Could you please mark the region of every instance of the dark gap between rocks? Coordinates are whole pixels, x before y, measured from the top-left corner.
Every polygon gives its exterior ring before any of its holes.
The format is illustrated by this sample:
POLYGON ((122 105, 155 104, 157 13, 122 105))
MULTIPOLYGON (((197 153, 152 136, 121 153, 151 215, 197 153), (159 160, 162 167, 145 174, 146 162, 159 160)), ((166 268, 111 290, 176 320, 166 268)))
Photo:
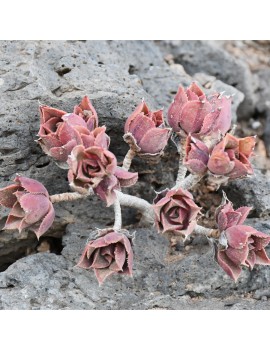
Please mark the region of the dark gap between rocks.
POLYGON ((62 241, 62 237, 55 237, 45 236, 40 238, 39 243, 34 236, 27 239, 22 242, 22 246, 19 247, 15 250, 6 254, 1 255, 0 260, 0 272, 4 271, 11 265, 18 260, 24 257, 35 254, 41 252, 46 252, 53 253, 60 256, 63 248, 62 241))

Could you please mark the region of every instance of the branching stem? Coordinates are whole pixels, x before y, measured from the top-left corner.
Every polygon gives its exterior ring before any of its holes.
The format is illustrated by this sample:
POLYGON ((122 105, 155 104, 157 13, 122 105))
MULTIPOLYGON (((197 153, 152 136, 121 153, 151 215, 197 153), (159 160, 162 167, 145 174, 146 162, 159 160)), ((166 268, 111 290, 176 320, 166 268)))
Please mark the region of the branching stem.
POLYGON ((184 189, 189 190, 193 188, 199 182, 203 176, 204 175, 193 174, 191 174, 185 178, 180 182, 178 184, 176 181, 176 185, 172 188, 174 189, 178 189, 180 187, 184 189))
POLYGON ((182 150, 180 150, 179 157, 179 165, 178 172, 176 180, 176 184, 175 187, 178 187, 180 184, 184 179, 186 175, 187 169, 183 164, 184 155, 183 154, 182 150))
POLYGON ((123 163, 122 168, 127 171, 128 171, 131 165, 132 161, 136 154, 136 152, 130 148, 125 157, 123 161, 123 163))
POLYGON ((182 139, 179 139, 179 136, 175 136, 177 137, 172 138, 173 141, 177 148, 177 149, 179 156, 179 161, 178 170, 175 187, 178 188, 181 182, 182 182, 186 175, 187 170, 183 163, 184 158, 185 154, 185 150, 186 138, 182 139))
POLYGON ((121 205, 134 208, 138 210, 142 213, 144 220, 149 224, 150 224, 154 223, 154 219, 155 217, 153 208, 151 204, 145 200, 132 195, 124 194, 120 191, 116 191, 117 197, 118 198, 121 205))
MULTIPOLYGON (((122 222, 121 211, 121 205, 123 206, 132 207, 138 210, 142 213, 143 218, 147 224, 153 224, 155 216, 154 211, 151 204, 145 200, 132 195, 124 194, 120 191, 116 191, 117 199, 114 204, 115 218, 115 223, 114 227, 121 229, 122 222)), ((76 192, 67 193, 57 194, 50 196, 51 203, 55 203, 65 201, 71 201, 88 197, 88 196, 93 195, 93 192, 89 192, 89 194, 83 195, 76 192)))
POLYGON ((209 238, 219 238, 219 231, 216 229, 211 229, 198 225, 197 224, 194 230, 194 233, 198 235, 203 235, 208 237, 209 238))
POLYGON ((114 203, 114 209, 115 219, 113 229, 116 231, 120 230, 122 226, 122 220, 121 207, 120 202, 118 198, 119 197, 117 197, 114 203))
POLYGON ((85 198, 91 195, 92 195, 92 193, 86 194, 83 195, 76 192, 66 192, 68 193, 55 194, 50 196, 50 199, 52 203, 54 203, 66 201, 73 201, 79 199, 85 198))

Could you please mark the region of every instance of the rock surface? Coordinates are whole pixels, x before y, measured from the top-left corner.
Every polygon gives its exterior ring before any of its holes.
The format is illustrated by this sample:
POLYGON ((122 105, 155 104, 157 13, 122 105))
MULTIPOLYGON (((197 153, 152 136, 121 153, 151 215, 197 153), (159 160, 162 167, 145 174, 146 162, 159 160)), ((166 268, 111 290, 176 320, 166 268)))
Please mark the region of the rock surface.
MULTIPOLYGON (((113 276, 99 287, 93 272, 74 267, 89 235, 89 231, 101 225, 87 226, 85 222, 83 226, 69 223, 64 238, 64 248, 61 256, 49 253, 39 253, 20 259, 12 265, 4 272, 0 273, 0 308, 5 309, 259 309, 268 309, 270 305, 266 298, 270 295, 269 285, 270 281, 270 272, 268 267, 258 267, 251 273, 245 270, 237 284, 233 283, 212 259, 211 251, 206 241, 198 240, 189 251, 182 249, 171 261, 167 255, 166 240, 151 229, 137 229, 134 248, 135 254, 134 277, 118 276, 113 276)), ((269 223, 258 225, 265 230, 265 225, 269 226, 269 223)))
POLYGON ((234 203, 236 207, 240 207, 244 203, 249 206, 253 208, 251 214, 254 217, 270 217, 270 179, 259 171, 255 171, 255 175, 249 178, 246 178, 244 181, 240 179, 229 183, 229 185, 224 189, 230 199, 234 203))
MULTIPOLYGON (((39 147, 34 141, 39 128, 38 104, 45 104, 69 111, 87 94, 92 101, 98 113, 101 125, 106 124, 111 140, 111 149, 121 163, 128 146, 122 141, 123 127, 126 118, 143 97, 154 110, 164 106, 165 113, 180 83, 186 86, 193 80, 197 80, 210 91, 215 89, 235 95, 233 108, 235 121, 236 112, 251 118, 258 100, 263 107, 263 96, 254 94, 256 83, 251 77, 249 65, 224 47, 211 42, 185 42, 117 41, 2 41, 0 48, 0 187, 7 186, 18 172, 41 181, 48 189, 50 194, 67 191, 66 171, 60 169, 42 153, 39 147)), ((63 240, 64 248, 56 250, 59 255, 42 251, 33 233, 0 232, 0 286, 0 308, 5 309, 153 309, 157 308, 174 309, 265 309, 270 307, 267 301, 269 280, 267 268, 256 269, 250 274, 246 271, 237 285, 230 282, 212 260, 207 243, 201 246, 195 242, 188 253, 182 248, 175 262, 168 263, 166 241, 150 229, 137 229, 134 280, 124 277, 113 277, 100 289, 92 273, 74 267, 87 237, 87 231, 95 225, 102 227, 112 225, 112 211, 95 198, 76 202, 56 205, 56 221, 46 236, 53 240, 63 240)), ((163 160, 158 165, 149 165, 138 159, 134 160, 133 169, 139 172, 140 182, 130 192, 151 200, 155 191, 172 184, 176 175, 178 161, 175 148, 171 144, 166 150, 163 160)), ((269 217, 269 207, 264 175, 259 175, 259 182, 252 180, 234 182, 230 188, 231 196, 238 198, 242 205, 255 205, 254 217, 269 217), (250 192, 243 191, 247 185, 250 192)), ((124 209, 124 225, 134 224, 138 220, 136 211, 124 209)), ((0 231, 4 224, 7 214, 6 209, 0 209, 0 231)), ((264 231, 269 232, 267 218, 264 231)))

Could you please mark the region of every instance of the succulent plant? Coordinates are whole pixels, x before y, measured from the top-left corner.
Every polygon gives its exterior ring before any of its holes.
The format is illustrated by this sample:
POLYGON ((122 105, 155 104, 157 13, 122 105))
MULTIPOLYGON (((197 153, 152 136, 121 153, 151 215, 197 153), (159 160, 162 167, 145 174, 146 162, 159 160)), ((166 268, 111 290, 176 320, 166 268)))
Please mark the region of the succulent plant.
POLYGON ((180 87, 168 111, 168 122, 171 128, 166 127, 163 117, 163 110, 151 111, 145 102, 141 102, 127 119, 124 129, 124 140, 131 146, 120 167, 113 152, 109 150, 110 142, 105 126, 98 126, 98 116, 88 97, 83 97, 82 101, 70 113, 47 106, 40 106, 41 117, 38 141, 43 151, 56 162, 59 167, 68 169, 68 181, 73 192, 49 195, 45 187, 38 181, 19 175, 15 179, 15 183, 0 189, 0 205, 11 209, 4 229, 33 230, 39 239, 53 224, 55 215, 53 203, 80 199, 84 197, 96 195, 109 206, 114 206, 114 227, 98 231, 98 237, 90 238, 87 243, 77 266, 88 270, 93 269, 100 284, 111 275, 118 273, 132 276, 133 256, 132 242, 128 231, 122 228, 121 206, 133 207, 141 212, 143 222, 148 225, 156 225, 157 231, 170 237, 171 233, 178 241, 191 235, 204 235, 214 244, 216 261, 229 276, 236 281, 245 265, 251 270, 256 264, 269 266, 270 262, 265 249, 270 241, 270 236, 244 224, 251 208, 243 206, 234 211, 232 204, 226 197, 216 211, 216 228, 206 228, 199 225, 200 208, 190 191, 202 178, 211 175, 224 177, 229 180, 254 174, 250 160, 255 146, 255 137, 238 138, 228 132, 231 125, 231 98, 218 93, 206 95, 196 83, 192 83, 188 88, 180 87), (158 160, 162 155, 171 135, 179 154, 179 168, 175 184, 170 190, 166 188, 158 193, 152 204, 140 197, 122 193, 121 188, 134 185, 138 179, 138 173, 129 171, 133 158, 139 156, 147 161, 158 160), (187 169, 190 173, 186 176, 187 169))
POLYGON ((33 179, 17 175, 14 180, 15 184, 10 185, 4 188, 0 189, 0 204, 3 206, 11 209, 6 222, 4 229, 18 229, 20 232, 26 228, 35 232, 38 238, 46 232, 52 226, 55 216, 55 212, 47 190, 41 183, 33 179))
POLYGON ((128 118, 125 124, 124 130, 126 135, 128 134, 132 136, 135 150, 138 150, 138 154, 147 154, 154 155, 159 154, 163 151, 167 144, 170 134, 171 130, 165 127, 163 116, 163 110, 160 110, 152 112, 144 101, 140 104, 139 104, 132 114, 128 118))
POLYGON ((133 258, 133 252, 130 240, 126 235, 110 229, 101 236, 94 240, 89 241, 86 245, 77 266, 86 269, 93 269, 100 285, 102 284, 106 278, 113 274, 120 273, 132 276, 133 258))
POLYGON ((193 197, 190 192, 180 187, 176 189, 166 190, 162 192, 157 194, 157 196, 154 200, 154 204, 153 207, 155 212, 156 218, 156 226, 159 232, 163 233, 170 232, 174 234, 178 234, 182 235, 186 237, 190 235, 193 231, 196 225, 196 218, 201 209, 193 202, 193 197))
POLYGON ((255 137, 238 138, 230 134, 226 134, 223 140, 214 147, 210 155, 208 163, 208 168, 213 174, 218 175, 223 175, 228 177, 232 179, 238 178, 253 174, 253 169, 249 159, 253 152, 255 145, 255 137))
POLYGON ((207 96, 194 81, 186 90, 184 87, 180 86, 174 99, 168 110, 168 124, 172 127, 173 131, 182 135, 186 135, 190 134, 201 137, 211 134, 212 139, 220 133, 223 135, 231 128, 231 98, 222 95, 218 93, 207 96))

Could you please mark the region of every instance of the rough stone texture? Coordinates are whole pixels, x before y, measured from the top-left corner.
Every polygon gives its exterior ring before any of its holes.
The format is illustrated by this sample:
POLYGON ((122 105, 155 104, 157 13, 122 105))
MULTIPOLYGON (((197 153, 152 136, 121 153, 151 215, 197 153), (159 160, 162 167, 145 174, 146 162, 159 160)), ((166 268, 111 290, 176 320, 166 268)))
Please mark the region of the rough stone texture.
MULTIPOLYGON (((127 146, 121 139, 125 119, 143 97, 154 110, 164 106, 165 113, 180 83, 186 86, 195 79, 211 90, 226 90, 228 94, 235 93, 233 109, 235 118, 238 107, 245 97, 240 111, 252 114, 256 98, 252 94, 255 82, 251 82, 246 65, 213 43, 206 42, 174 43, 155 43, 148 41, 103 41, 52 41, 0 42, 0 187, 6 186, 18 172, 43 182, 51 194, 68 190, 65 171, 60 169, 42 153, 35 141, 39 125, 38 103, 47 104, 68 111, 87 93, 98 112, 101 125, 106 123, 108 133, 111 137, 111 149, 121 162, 127 150, 127 146), (193 60, 187 55, 179 54, 185 46, 188 53, 193 52, 193 60), (173 53, 175 60, 168 60, 164 52, 173 53), (200 61, 198 51, 205 56, 200 61)), ((0 309, 153 309, 157 308, 174 309, 269 309, 268 294, 269 276, 267 268, 255 269, 251 274, 245 272, 237 285, 231 282, 212 260, 207 243, 201 246, 196 240, 189 253, 180 247, 178 260, 169 265, 165 240, 149 229, 137 229, 137 238, 135 246, 136 256, 134 279, 114 276, 103 287, 99 288, 93 274, 74 267, 87 237, 90 228, 112 226, 112 211, 94 197, 82 201, 56 205, 57 218, 51 230, 47 233, 48 237, 61 238, 65 232, 62 255, 47 253, 36 253, 38 243, 33 233, 24 233, 0 231, 0 267, 0 291, 0 309)), ((140 182, 129 192, 151 200, 156 190, 172 185, 176 175, 178 160, 175 148, 170 144, 160 164, 150 166, 138 159, 134 159, 133 168, 139 172, 140 182)), ((257 216, 267 215, 267 196, 262 196, 267 190, 255 181, 249 184, 247 180, 242 183, 245 190, 247 185, 254 192, 248 199, 242 189, 237 194, 238 182, 231 183, 231 197, 234 191, 242 205, 250 205, 247 201, 254 201, 257 216)), ((139 218, 135 210, 123 209, 124 225, 134 224, 139 218)), ((0 209, 0 230, 4 224, 7 214, 6 209, 0 209)), ((265 232, 269 231, 266 221, 265 232)))
MULTIPOLYGON (((68 225, 64 239, 64 248, 61 256, 47 253, 36 254, 20 259, 12 265, 4 272, 0 273, 0 308, 5 309, 160 309, 269 309, 270 303, 267 299, 270 294, 269 286, 270 280, 270 272, 268 267, 258 267, 251 273, 244 271, 238 283, 233 283, 213 261, 208 243, 198 238, 188 252, 182 249, 170 264, 168 261, 166 240, 151 229, 137 229, 134 249, 136 258, 134 268, 134 279, 124 276, 113 276, 100 288, 92 272, 83 270, 75 266, 81 251, 88 237, 90 229, 101 225, 97 224, 90 226, 85 223, 83 226, 72 224, 68 225)), ((259 227, 265 229, 264 225, 260 222, 259 227)))
POLYGON ((265 144, 266 150, 266 154, 267 152, 268 157, 270 157, 270 106, 268 107, 266 111, 267 111, 266 115, 267 115, 266 121, 266 125, 264 131, 263 139, 265 144))
POLYGON ((218 45, 223 49, 227 51, 229 54, 245 63, 248 67, 251 73, 253 82, 254 82, 253 87, 256 89, 252 92, 255 96, 256 105, 256 109, 257 113, 263 113, 269 106, 270 99, 269 84, 270 71, 269 67, 270 41, 266 41, 238 40, 233 41, 218 41, 214 43, 218 45))
POLYGON ((228 196, 231 201, 237 206, 241 206, 244 205, 253 207, 251 214, 254 217, 265 217, 270 216, 270 179, 259 171, 255 171, 255 175, 251 177, 244 180, 237 180, 230 182, 228 186, 224 189, 228 196))

